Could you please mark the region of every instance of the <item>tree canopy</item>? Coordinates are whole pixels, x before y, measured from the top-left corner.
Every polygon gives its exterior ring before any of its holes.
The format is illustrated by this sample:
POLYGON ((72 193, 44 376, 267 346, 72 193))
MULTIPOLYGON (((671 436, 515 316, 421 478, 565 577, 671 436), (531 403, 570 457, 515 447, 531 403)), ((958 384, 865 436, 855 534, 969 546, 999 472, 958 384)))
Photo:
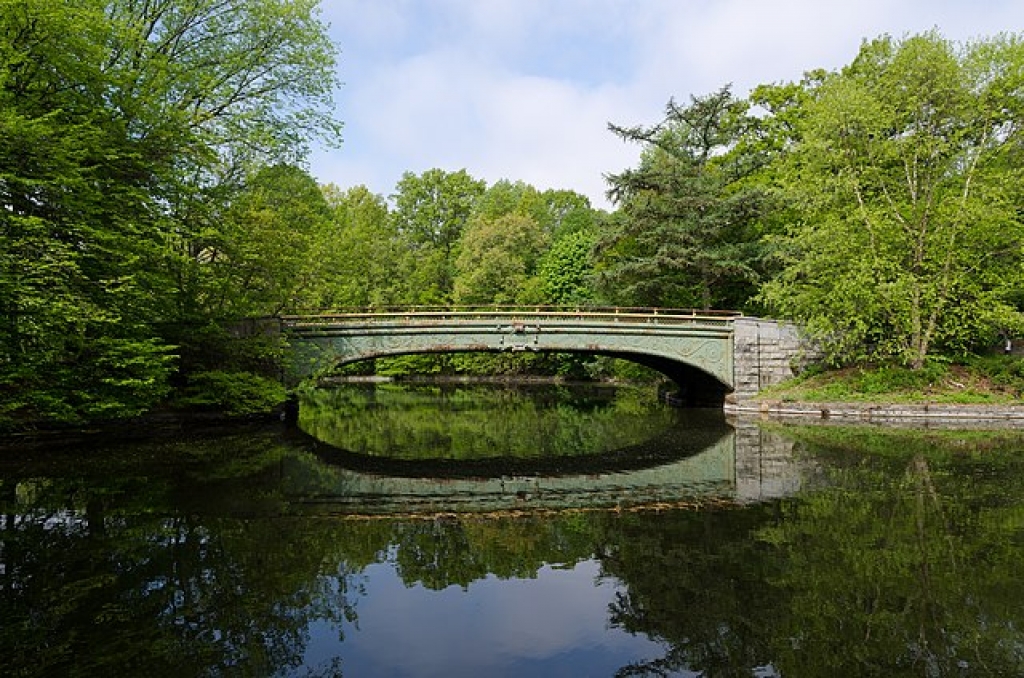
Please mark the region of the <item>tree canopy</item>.
MULTIPOLYGON (((762 299, 774 310, 802 321, 824 341, 835 359, 889 359, 918 368, 933 354, 957 355, 993 341, 1000 332, 1019 332, 1024 326, 1019 303, 1022 282, 1021 151, 1024 105, 1024 44, 1017 36, 1000 36, 959 46, 932 32, 899 40, 886 37, 866 42, 852 64, 805 88, 794 125, 795 141, 772 168, 774 178, 797 210, 777 240, 784 254, 784 270, 761 289, 762 299)), ((761 94, 767 102, 773 88, 762 88, 761 94)))
POLYGON ((609 176, 609 196, 619 207, 617 229, 607 234, 601 245, 606 254, 603 272, 604 284, 637 305, 713 308, 741 307, 749 300, 761 276, 758 269, 760 224, 767 210, 765 193, 747 179, 759 166, 756 157, 738 144, 754 123, 747 111, 749 104, 734 97, 728 86, 706 97, 694 97, 686 108, 670 100, 662 123, 651 127, 610 126, 613 132, 625 140, 643 145, 640 167, 609 176))
POLYGON ((42 417, 69 421, 142 412, 166 393, 175 349, 160 330, 161 323, 209 317, 213 310, 199 269, 226 237, 222 212, 252 164, 300 158, 304 141, 337 135, 330 98, 335 82, 334 51, 312 0, 163 0, 141 3, 124 0, 78 0, 66 3, 27 0, 0 3, 0 202, 0 322, 0 420, 42 417))

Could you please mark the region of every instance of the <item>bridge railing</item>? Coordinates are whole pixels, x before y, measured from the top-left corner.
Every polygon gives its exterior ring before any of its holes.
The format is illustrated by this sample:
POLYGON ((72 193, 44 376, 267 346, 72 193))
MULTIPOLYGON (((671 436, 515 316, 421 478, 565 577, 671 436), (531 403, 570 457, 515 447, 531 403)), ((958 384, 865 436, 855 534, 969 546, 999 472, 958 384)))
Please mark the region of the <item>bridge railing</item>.
POLYGON ((625 323, 726 325, 743 314, 729 310, 709 310, 639 307, 511 305, 491 305, 487 306, 423 306, 346 308, 279 316, 284 327, 298 330, 349 324, 384 323, 411 323, 423 324, 459 321, 467 322, 491 320, 558 321, 587 321, 625 323))

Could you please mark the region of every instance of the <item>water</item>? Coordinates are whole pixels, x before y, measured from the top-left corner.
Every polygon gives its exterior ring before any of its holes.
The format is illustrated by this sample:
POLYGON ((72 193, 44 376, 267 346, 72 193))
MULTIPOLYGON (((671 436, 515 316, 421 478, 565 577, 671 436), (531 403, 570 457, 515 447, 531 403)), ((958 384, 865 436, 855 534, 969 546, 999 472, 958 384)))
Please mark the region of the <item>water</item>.
POLYGON ((313 395, 303 405, 302 432, 268 425, 191 433, 157 440, 4 451, 0 465, 0 676, 301 676, 1024 676, 1024 463, 1017 434, 807 427, 784 430, 662 407, 640 391, 599 389, 362 385, 313 395))

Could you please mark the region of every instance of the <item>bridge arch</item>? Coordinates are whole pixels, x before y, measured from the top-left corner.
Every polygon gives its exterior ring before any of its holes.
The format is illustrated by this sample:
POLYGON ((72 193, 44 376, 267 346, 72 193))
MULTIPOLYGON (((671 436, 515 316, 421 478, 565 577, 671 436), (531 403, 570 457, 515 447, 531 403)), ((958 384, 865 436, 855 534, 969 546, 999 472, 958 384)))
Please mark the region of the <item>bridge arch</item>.
POLYGON ((677 383, 687 404, 719 405, 734 386, 732 324, 735 314, 649 309, 532 309, 438 310, 410 310, 380 313, 356 312, 283 317, 282 322, 292 348, 291 372, 294 378, 304 378, 330 366, 381 357, 425 353, 526 351, 600 354, 630 360, 658 370, 677 383))

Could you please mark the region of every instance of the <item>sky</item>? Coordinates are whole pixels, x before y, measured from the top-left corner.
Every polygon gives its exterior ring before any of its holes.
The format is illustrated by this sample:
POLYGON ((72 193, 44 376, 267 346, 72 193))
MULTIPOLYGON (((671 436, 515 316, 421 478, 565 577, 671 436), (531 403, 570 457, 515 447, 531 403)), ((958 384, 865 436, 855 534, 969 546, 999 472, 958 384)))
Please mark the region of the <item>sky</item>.
POLYGON ((605 176, 637 165, 641 148, 622 141, 608 130, 608 124, 651 125, 660 121, 670 98, 683 103, 728 85, 740 97, 759 84, 794 81, 813 68, 837 69, 851 62, 863 41, 886 34, 898 38, 935 29, 948 39, 964 41, 1024 30, 1024 0, 322 0, 322 16, 338 49, 337 117, 345 123, 341 148, 315 149, 310 161, 311 172, 322 184, 332 183, 343 189, 361 185, 387 198, 406 171, 418 174, 432 168, 466 172, 491 184, 499 180, 522 181, 539 189, 570 189, 588 196, 595 207, 610 209, 605 176))

